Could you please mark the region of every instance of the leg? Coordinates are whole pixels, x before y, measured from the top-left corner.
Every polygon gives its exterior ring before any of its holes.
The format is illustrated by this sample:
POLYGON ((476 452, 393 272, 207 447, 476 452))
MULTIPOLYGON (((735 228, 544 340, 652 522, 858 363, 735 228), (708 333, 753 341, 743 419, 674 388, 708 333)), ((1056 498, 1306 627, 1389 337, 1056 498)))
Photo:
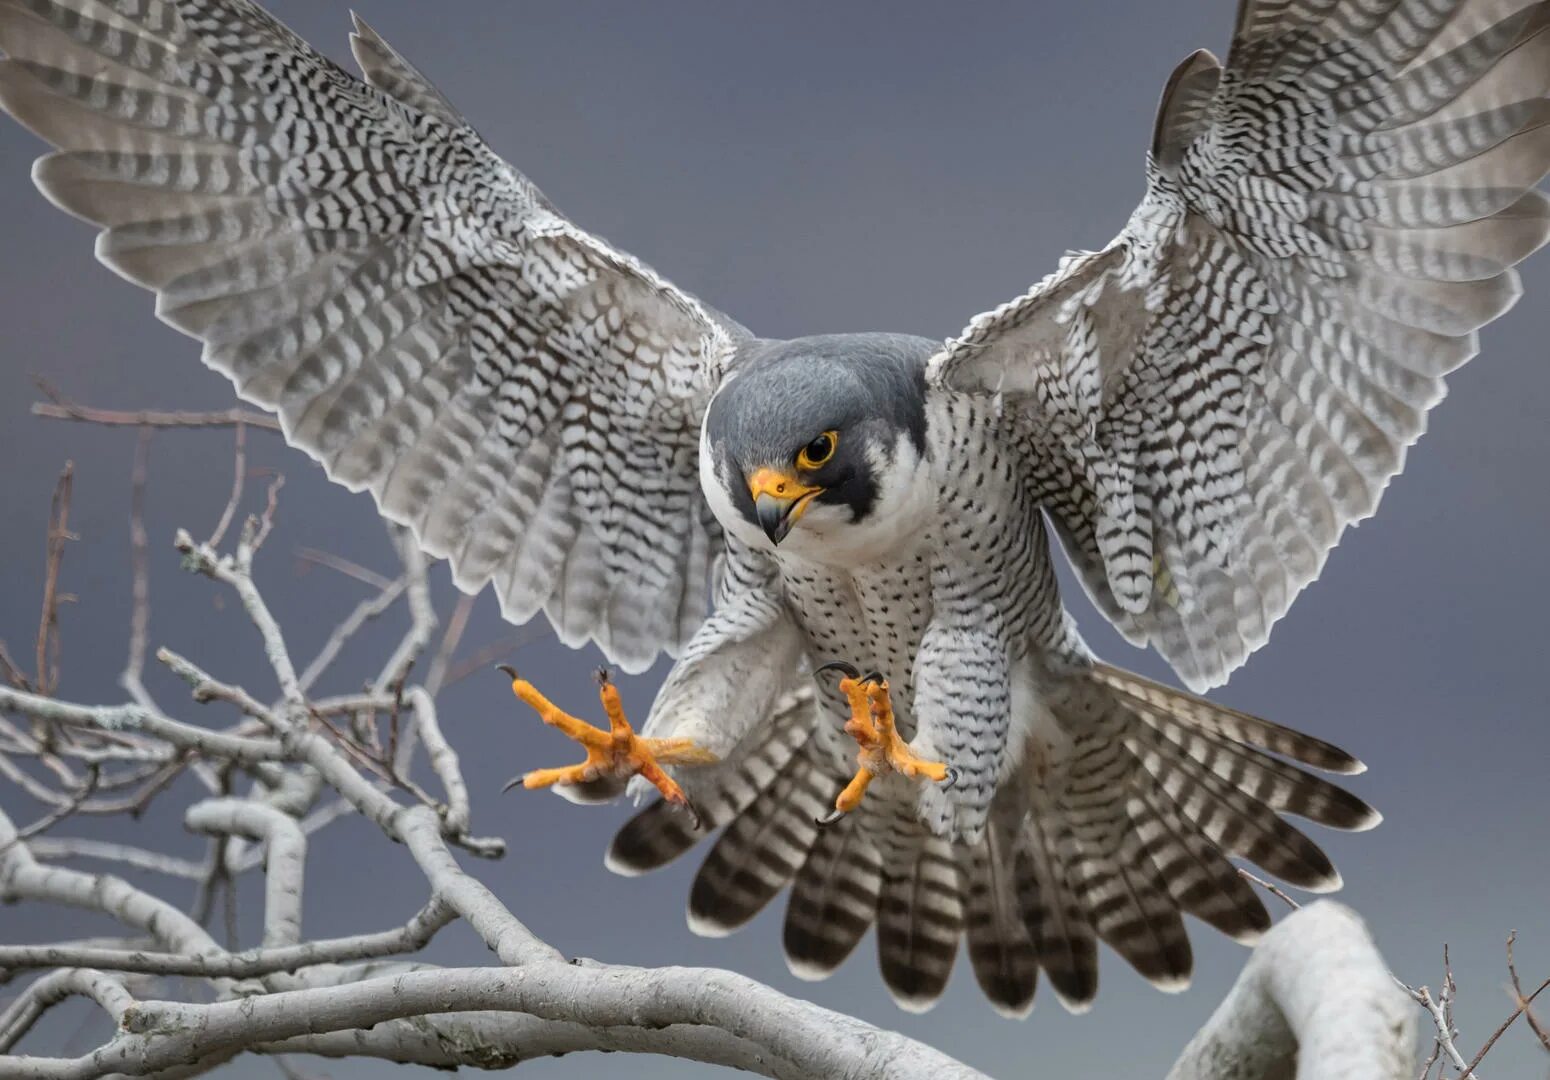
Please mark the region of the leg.
POLYGON ((887 682, 874 673, 863 676, 849 664, 831 663, 817 670, 838 669, 844 676, 839 684, 852 712, 844 728, 858 743, 857 772, 836 800, 835 810, 819 820, 819 824, 829 824, 858 806, 872 780, 881 773, 896 772, 910 778, 951 784, 953 771, 943 763, 925 760, 914 754, 907 743, 898 735, 887 682))
POLYGON ((591 782, 606 776, 622 778, 639 774, 658 788, 667 801, 688 807, 688 801, 680 786, 661 768, 661 764, 693 765, 714 763, 718 758, 687 739, 651 739, 638 737, 626 718, 617 689, 609 679, 606 670, 599 670, 600 700, 610 725, 606 731, 562 711, 511 668, 501 667, 511 677, 513 693, 537 712, 542 720, 581 744, 587 756, 579 765, 531 771, 505 785, 507 789, 519 783, 527 790, 557 785, 591 782))

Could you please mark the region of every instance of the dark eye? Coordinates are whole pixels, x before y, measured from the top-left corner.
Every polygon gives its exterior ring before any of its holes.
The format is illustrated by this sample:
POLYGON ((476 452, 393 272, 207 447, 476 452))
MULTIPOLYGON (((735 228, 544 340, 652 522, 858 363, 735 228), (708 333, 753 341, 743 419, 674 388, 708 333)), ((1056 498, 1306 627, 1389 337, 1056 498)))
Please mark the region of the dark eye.
POLYGON ((799 452, 797 459, 798 467, 810 470, 820 468, 832 458, 837 446, 837 432, 829 431, 818 436, 799 452))

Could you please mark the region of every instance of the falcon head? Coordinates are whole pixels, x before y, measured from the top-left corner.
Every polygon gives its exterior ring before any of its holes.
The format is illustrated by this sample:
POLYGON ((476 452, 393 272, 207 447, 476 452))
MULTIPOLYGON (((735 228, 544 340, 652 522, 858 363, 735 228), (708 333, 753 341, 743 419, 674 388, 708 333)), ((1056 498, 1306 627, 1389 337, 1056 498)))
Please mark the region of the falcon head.
POLYGON ((925 361, 934 349, 929 340, 865 333, 757 343, 711 401, 702 433, 701 479, 707 498, 723 527, 749 546, 780 549, 817 561, 841 564, 859 563, 897 549, 916 538, 936 498, 926 465, 925 361))

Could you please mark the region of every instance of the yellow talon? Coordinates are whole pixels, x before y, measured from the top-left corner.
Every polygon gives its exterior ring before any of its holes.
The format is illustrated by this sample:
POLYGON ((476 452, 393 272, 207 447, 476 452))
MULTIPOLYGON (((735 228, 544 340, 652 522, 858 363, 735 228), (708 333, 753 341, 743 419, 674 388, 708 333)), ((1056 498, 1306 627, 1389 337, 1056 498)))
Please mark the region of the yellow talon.
POLYGON ((919 758, 898 734, 887 680, 861 677, 847 666, 831 665, 847 673, 838 686, 849 704, 851 715, 844 729, 858 743, 857 772, 837 798, 834 812, 822 819, 820 823, 829 823, 859 806, 869 785, 876 776, 889 772, 897 772, 911 779, 925 778, 933 782, 950 782, 953 772, 946 764, 919 758))
MULTIPOLYGON (((501 667, 512 679, 512 693, 537 712, 543 721, 582 745, 587 755, 583 762, 573 766, 533 770, 519 777, 522 787, 531 790, 557 785, 585 783, 605 778, 624 778, 638 774, 653 784, 667 801, 688 807, 688 801, 681 787, 660 766, 715 764, 718 756, 683 738, 644 738, 637 735, 626 718, 618 691, 604 669, 598 672, 600 700, 609 724, 607 731, 562 711, 510 667, 501 667)), ((507 790, 519 781, 514 780, 506 785, 507 790)))

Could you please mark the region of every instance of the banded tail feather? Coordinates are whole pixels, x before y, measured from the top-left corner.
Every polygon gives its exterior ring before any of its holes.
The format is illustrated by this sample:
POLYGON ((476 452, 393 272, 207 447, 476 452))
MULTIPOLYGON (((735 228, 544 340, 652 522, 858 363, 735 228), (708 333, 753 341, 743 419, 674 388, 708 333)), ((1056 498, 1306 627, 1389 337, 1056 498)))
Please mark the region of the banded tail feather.
POLYGON ((1253 943, 1271 924, 1265 905, 1231 860, 1242 858, 1292 885, 1316 891, 1338 888, 1340 879, 1327 855, 1280 815, 1290 813, 1339 830, 1371 828, 1379 818, 1367 804, 1310 770, 1357 773, 1357 759, 1326 742, 1158 684, 1107 665, 1076 674, 1054 713, 1057 722, 1078 733, 1067 756, 1027 762, 998 792, 988 827, 976 841, 955 844, 929 833, 915 816, 913 804, 889 788, 828 828, 813 826, 843 779, 809 726, 794 734, 769 725, 748 738, 761 740, 707 801, 705 827, 697 831, 661 803, 645 809, 620 830, 608 862, 623 873, 640 873, 676 858, 718 825, 725 825, 692 886, 689 921, 697 932, 722 935, 746 923, 790 883, 783 939, 788 964, 801 978, 826 978, 850 956, 869 928, 875 928, 884 983, 901 1007, 918 1011, 937 1001, 947 985, 961 939, 980 988, 997 1011, 1016 1018, 1031 1010, 1041 970, 1066 1009, 1084 1012, 1097 995, 1100 939, 1161 990, 1181 990, 1191 978, 1193 955, 1182 916, 1190 915, 1242 943, 1253 943))

